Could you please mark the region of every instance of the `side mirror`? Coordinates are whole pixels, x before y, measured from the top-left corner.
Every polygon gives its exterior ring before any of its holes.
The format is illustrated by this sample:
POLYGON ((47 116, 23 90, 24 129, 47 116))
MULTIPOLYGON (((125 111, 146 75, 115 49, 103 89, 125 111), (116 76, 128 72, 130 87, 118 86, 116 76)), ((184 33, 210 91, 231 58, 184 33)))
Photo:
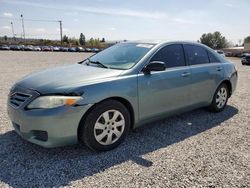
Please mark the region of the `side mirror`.
POLYGON ((164 71, 166 68, 166 64, 164 62, 158 61, 154 61, 150 62, 146 67, 144 67, 142 71, 145 73, 150 73, 152 71, 164 71))

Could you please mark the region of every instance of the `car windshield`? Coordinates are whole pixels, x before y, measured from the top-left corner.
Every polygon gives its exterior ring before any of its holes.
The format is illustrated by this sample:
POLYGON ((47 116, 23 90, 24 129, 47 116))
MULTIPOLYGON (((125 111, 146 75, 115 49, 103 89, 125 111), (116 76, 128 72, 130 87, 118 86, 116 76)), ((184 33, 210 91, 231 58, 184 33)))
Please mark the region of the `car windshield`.
POLYGON ((93 56, 89 58, 90 63, 93 62, 98 62, 102 64, 106 67, 116 69, 128 69, 134 66, 154 45, 155 44, 143 43, 120 43, 108 48, 105 50, 100 52, 93 56))

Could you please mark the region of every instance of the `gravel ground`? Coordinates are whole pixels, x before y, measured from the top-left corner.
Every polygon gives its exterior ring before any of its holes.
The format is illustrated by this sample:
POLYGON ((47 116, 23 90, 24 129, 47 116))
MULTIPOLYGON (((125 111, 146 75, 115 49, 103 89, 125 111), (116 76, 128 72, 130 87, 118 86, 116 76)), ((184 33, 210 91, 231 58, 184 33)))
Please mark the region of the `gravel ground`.
POLYGON ((203 109, 197 110, 146 125, 129 134, 125 142, 119 147, 111 151, 102 153, 95 153, 80 145, 53 149, 45 149, 22 140, 12 129, 6 111, 6 103, 8 91, 13 83, 28 73, 47 68, 76 62, 90 55, 90 54, 81 53, 4 52, 0 52, 0 124, 0 187, 58 187, 62 186, 73 187, 231 187, 249 187, 250 183, 250 108, 250 66, 241 66, 239 59, 231 59, 238 65, 239 79, 237 90, 229 101, 227 108, 222 113, 216 114, 210 113, 203 109))

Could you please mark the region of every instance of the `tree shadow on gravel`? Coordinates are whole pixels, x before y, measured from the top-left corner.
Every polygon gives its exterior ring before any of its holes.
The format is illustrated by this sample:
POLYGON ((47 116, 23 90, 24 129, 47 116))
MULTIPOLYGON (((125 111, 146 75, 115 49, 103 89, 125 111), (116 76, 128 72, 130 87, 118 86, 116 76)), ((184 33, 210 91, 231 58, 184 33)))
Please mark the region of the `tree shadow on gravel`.
POLYGON ((72 181, 78 180, 105 170, 113 166, 129 160, 131 160, 140 165, 147 167, 151 166, 153 163, 142 158, 141 156, 148 153, 181 141, 185 139, 217 126, 221 123, 233 117, 239 111, 234 107, 228 106, 223 112, 216 114, 210 113, 202 109, 176 116, 152 123, 137 129, 136 132, 131 132, 125 142, 115 149, 111 151, 99 153, 91 151, 80 145, 51 149, 45 149, 27 142, 23 140, 13 131, 0 135, 0 180, 12 187, 55 187, 67 185, 72 181))

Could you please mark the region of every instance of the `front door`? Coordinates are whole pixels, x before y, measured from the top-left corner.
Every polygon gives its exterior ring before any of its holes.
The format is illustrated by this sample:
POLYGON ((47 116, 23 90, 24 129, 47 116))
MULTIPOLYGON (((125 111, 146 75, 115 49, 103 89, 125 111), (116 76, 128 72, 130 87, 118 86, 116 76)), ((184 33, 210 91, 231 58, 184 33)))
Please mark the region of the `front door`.
POLYGON ((167 68, 165 71, 154 71, 149 74, 140 73, 138 76, 138 84, 139 106, 139 115, 140 120, 145 120, 149 118, 166 114, 171 113, 178 110, 189 106, 190 101, 191 81, 191 72, 189 66, 186 66, 183 47, 181 44, 171 44, 173 45, 168 45, 162 48, 151 58, 150 62, 155 61, 160 61, 165 63, 167 68))

